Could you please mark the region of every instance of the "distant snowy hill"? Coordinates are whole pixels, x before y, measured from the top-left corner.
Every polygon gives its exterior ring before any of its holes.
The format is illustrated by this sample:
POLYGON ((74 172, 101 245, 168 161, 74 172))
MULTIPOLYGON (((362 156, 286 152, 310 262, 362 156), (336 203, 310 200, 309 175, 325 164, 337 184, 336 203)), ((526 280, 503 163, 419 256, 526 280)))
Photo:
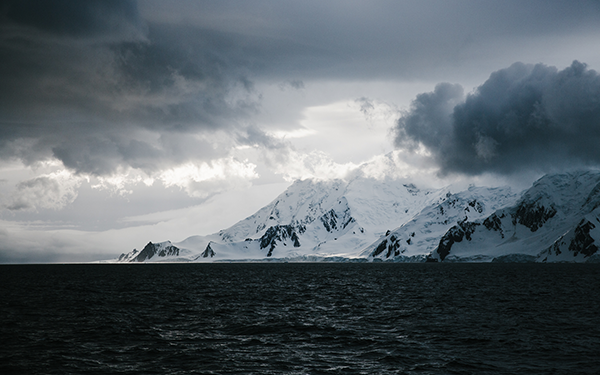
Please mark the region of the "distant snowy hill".
POLYGON ((313 180, 297 181, 272 202, 254 214, 229 228, 208 236, 192 236, 179 243, 148 243, 142 251, 135 250, 120 257, 119 262, 261 260, 276 259, 286 261, 444 261, 537 261, 541 262, 572 261, 579 262, 596 260, 600 237, 600 172, 577 172, 545 176, 522 194, 517 194, 507 187, 497 188, 471 187, 463 191, 453 192, 451 187, 440 189, 420 189, 406 181, 358 177, 348 181, 338 180, 325 181, 313 180))

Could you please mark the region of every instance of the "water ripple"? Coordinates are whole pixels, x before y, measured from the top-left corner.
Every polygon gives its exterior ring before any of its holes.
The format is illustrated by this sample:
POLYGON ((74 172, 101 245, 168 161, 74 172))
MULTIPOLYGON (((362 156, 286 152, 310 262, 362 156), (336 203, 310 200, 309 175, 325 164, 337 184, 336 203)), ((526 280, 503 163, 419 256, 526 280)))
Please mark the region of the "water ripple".
POLYGON ((428 264, 167 264, 163 265, 72 265, 0 266, 0 308, 1 324, 0 373, 9 374, 119 373, 124 374, 562 374, 599 374, 600 320, 600 269, 598 265, 428 264))

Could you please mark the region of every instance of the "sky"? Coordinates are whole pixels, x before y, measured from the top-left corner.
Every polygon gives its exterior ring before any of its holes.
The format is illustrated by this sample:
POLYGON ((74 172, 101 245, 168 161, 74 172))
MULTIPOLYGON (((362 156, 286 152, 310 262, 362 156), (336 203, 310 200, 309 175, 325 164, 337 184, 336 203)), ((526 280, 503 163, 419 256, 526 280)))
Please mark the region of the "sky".
POLYGON ((525 187, 543 174, 574 168, 597 168, 600 164, 600 9, 599 1, 450 1, 243 1, 1 0, 0 5, 0 263, 81 262, 112 258, 153 241, 180 241, 191 235, 215 233, 252 214, 277 196, 296 179, 346 178, 359 173, 372 178, 404 178, 426 187, 465 183, 525 187))

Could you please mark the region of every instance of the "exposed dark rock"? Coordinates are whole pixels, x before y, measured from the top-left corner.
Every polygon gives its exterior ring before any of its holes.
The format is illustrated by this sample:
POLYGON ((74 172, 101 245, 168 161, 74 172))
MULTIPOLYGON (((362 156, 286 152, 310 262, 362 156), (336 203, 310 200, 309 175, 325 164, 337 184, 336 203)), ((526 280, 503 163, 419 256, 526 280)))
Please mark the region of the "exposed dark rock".
POLYGON ((594 244, 595 240, 590 235, 590 231, 595 228, 595 225, 588 221, 584 219, 577 226, 574 231, 574 237, 569 245, 568 249, 573 252, 576 257, 580 253, 584 254, 584 257, 588 257, 594 254, 598 251, 598 247, 594 244))
POLYGON ((557 212, 553 206, 548 207, 538 204, 538 202, 528 203, 523 202, 519 204, 513 217, 513 225, 519 223, 529 228, 533 232, 537 231, 546 221, 554 216, 557 212))
POLYGON ((180 249, 175 246, 171 245, 166 246, 162 248, 157 244, 154 244, 150 241, 139 254, 135 257, 130 260, 130 262, 136 261, 139 262, 143 262, 157 255, 160 257, 173 256, 178 256, 180 249))
POLYGON ((447 231, 440 240, 438 247, 435 251, 439 256, 442 261, 448 256, 452 247, 455 242, 460 242, 464 239, 471 240, 471 235, 480 224, 475 222, 469 222, 465 220, 458 223, 447 231))
POLYGON ((387 247, 387 239, 385 239, 376 247, 377 248, 373 251, 372 256, 375 257, 382 253, 387 247))
POLYGON ((600 206, 600 183, 598 183, 591 191, 585 201, 584 206, 591 205, 590 210, 590 211, 595 209, 600 206))
POLYGON ((402 253, 399 249, 401 245, 401 238, 396 237, 395 235, 392 235, 388 238, 382 240, 376 248, 371 254, 372 257, 375 257, 387 250, 387 253, 385 254, 385 258, 397 257, 402 253))
POLYGON ((469 202, 468 201, 468 205, 473 208, 479 213, 482 213, 483 211, 484 210, 482 205, 477 200, 473 200, 469 202))
POLYGON ((345 229, 350 223, 355 222, 355 219, 348 215, 348 211, 344 212, 343 217, 339 217, 335 210, 332 209, 320 217, 320 220, 327 231, 330 232, 337 230, 345 229))
POLYGON ((392 235, 389 239, 387 249, 388 250, 385 256, 386 258, 390 258, 390 257, 399 255, 400 254, 399 250, 400 244, 396 236, 392 235))
POLYGON ((212 242, 209 242, 205 250, 202 252, 201 257, 206 258, 211 257, 211 258, 215 256, 216 254, 212 248, 211 245, 212 242))
POLYGON ((560 249, 560 248, 565 236, 563 235, 551 245, 549 249, 545 250, 544 253, 550 253, 551 255, 552 251, 555 255, 559 255, 562 253, 560 249))
POLYGON ((130 262, 134 261, 134 258, 138 255, 139 251, 137 249, 133 249, 130 253, 122 254, 121 255, 118 260, 118 261, 123 262, 130 262))
MULTIPOLYGON (((293 247, 300 247, 300 244, 298 236, 295 226, 291 225, 279 225, 268 228, 264 235, 259 239, 260 243, 260 249, 263 249, 269 247, 269 250, 267 254, 267 258, 271 256, 273 251, 277 245, 277 242, 281 242, 290 239, 293 243, 293 247)), ((306 228, 301 226, 299 230, 301 234, 306 228)))
POLYGON ((138 255, 138 256, 131 260, 132 261, 142 262, 153 257, 156 253, 156 249, 153 243, 149 242, 142 250, 138 255))
POLYGON ((419 192, 419 190, 414 184, 410 183, 408 184, 403 184, 403 185, 406 189, 411 195, 416 196, 419 192))
POLYGON ((504 238, 504 231, 503 233, 501 218, 504 216, 499 217, 494 213, 483 221, 483 225, 489 230, 492 230, 500 232, 502 238, 504 238))

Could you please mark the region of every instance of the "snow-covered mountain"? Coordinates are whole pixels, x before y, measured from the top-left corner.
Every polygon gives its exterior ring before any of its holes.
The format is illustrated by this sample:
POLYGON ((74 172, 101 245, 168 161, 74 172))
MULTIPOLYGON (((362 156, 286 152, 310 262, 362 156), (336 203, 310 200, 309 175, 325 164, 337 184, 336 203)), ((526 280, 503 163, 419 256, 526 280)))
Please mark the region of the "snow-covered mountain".
MULTIPOLYGON (((231 227, 209 236, 194 236, 174 245, 189 255, 185 258, 191 261, 207 261, 235 259, 330 257, 358 258, 366 247, 378 239, 389 230, 411 219, 425 207, 446 195, 447 189, 436 190, 420 189, 405 181, 357 177, 349 181, 339 180, 324 181, 316 180, 297 181, 272 202, 254 214, 231 227)), ((121 256, 121 261, 138 261, 140 252, 136 251, 121 256)), ((169 261, 171 256, 145 259, 169 261)))
POLYGON ((425 261, 430 254, 437 249, 443 235, 451 228, 459 222, 471 221, 486 217, 498 209, 514 203, 518 196, 508 187, 495 188, 469 187, 467 190, 453 194, 448 192, 436 202, 429 205, 411 219, 366 248, 361 255, 373 259, 391 259, 405 261, 425 261))
POLYGON ((149 242, 141 251, 135 249, 129 253, 121 255, 117 260, 121 262, 134 262, 157 261, 168 258, 174 261, 178 259, 185 261, 186 260, 185 255, 190 255, 189 250, 183 250, 175 246, 169 241, 158 243, 149 242))
POLYGON ((488 216, 474 220, 466 219, 459 222, 451 228, 442 236, 438 248, 432 253, 432 258, 444 261, 463 260, 494 261, 583 262, 595 259, 600 241, 600 173, 587 171, 544 176, 525 192, 515 204, 500 209, 488 216))
POLYGON ((600 237, 600 172, 576 172, 544 176, 523 194, 517 194, 507 187, 497 188, 471 187, 466 190, 454 192, 452 187, 440 189, 420 189, 407 181, 359 177, 349 180, 307 180, 297 181, 272 202, 254 214, 229 228, 208 236, 192 236, 179 243, 148 243, 143 250, 122 254, 118 261, 124 262, 149 261, 211 261, 276 259, 293 261, 314 260, 413 261, 585 261, 596 260, 600 237))

